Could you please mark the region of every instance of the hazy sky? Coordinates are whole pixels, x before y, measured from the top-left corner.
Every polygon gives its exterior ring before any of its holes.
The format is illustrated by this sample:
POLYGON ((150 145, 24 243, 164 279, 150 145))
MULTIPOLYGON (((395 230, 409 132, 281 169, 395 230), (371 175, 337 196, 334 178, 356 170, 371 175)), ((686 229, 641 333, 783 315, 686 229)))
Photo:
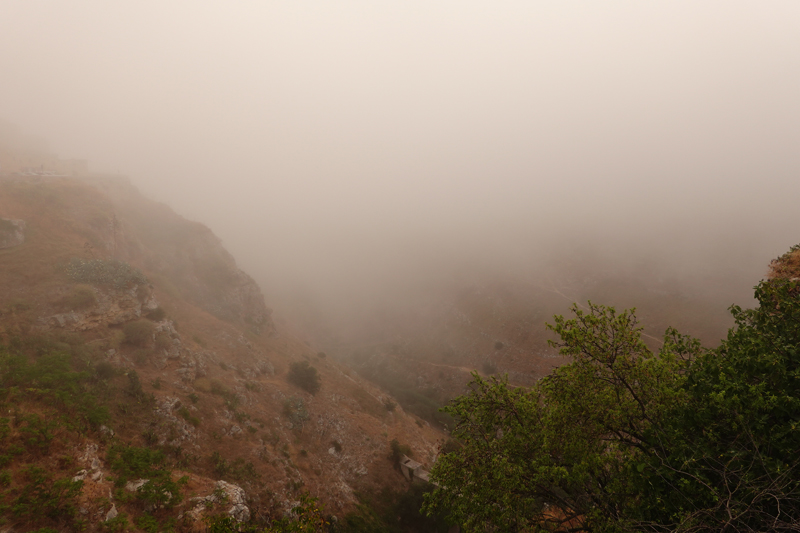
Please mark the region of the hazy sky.
POLYGON ((88 158, 93 169, 125 173, 147 194, 212 227, 270 296, 302 284, 308 288, 375 286, 403 276, 449 275, 453 269, 472 266, 526 269, 556 240, 569 248, 593 239, 608 250, 641 253, 680 269, 740 261, 744 268, 757 269, 800 239, 800 1, 538 2, 530 1, 138 2, 0 0, 0 117, 45 138, 61 156, 88 158))

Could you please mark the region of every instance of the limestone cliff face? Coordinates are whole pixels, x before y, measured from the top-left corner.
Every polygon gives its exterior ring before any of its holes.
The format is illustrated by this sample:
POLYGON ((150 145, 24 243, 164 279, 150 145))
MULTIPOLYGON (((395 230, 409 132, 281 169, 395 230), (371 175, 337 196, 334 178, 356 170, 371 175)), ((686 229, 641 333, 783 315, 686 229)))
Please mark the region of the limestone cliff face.
POLYGON ((145 247, 138 248, 134 246, 134 255, 143 255, 145 264, 168 278, 181 292, 184 297, 219 318, 229 321, 246 323, 260 333, 272 333, 274 328, 271 318, 271 310, 266 306, 260 289, 253 279, 238 268, 233 258, 223 247, 219 239, 207 227, 192 224, 185 227, 186 232, 180 246, 163 247, 157 257, 144 251, 145 247))
POLYGON ((181 297, 223 320, 244 323, 261 335, 275 333, 270 310, 266 305, 260 289, 251 277, 239 269, 234 259, 223 246, 219 238, 205 225, 185 219, 167 206, 147 199, 125 179, 84 179, 103 194, 110 202, 109 209, 100 222, 95 215, 92 230, 96 238, 95 248, 138 266, 147 274, 157 274, 180 292, 181 297))

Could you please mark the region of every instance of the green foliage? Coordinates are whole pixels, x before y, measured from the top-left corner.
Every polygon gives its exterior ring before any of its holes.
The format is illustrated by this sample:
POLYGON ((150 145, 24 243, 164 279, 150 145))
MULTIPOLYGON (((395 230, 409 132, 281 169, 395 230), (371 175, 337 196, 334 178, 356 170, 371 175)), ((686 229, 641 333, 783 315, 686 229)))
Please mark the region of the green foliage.
MULTIPOLYGON (((39 352, 40 354, 34 361, 19 352, 13 353, 0 346, 0 400, 15 391, 18 400, 26 398, 60 410, 61 420, 67 427, 82 430, 96 428, 109 420, 110 416, 106 407, 100 404, 89 372, 73 370, 72 358, 69 354, 56 352, 57 347, 49 346, 39 352)), ((30 438, 43 439, 41 423, 27 418, 25 426, 30 438)), ((36 444, 40 451, 46 450, 36 444)))
POLYGON ((450 530, 450 526, 443 515, 429 517, 420 512, 424 496, 431 490, 432 486, 419 483, 408 485, 407 491, 393 491, 387 488, 377 493, 357 493, 360 502, 354 511, 350 512, 332 527, 332 531, 339 533, 414 533, 419 532, 444 533, 450 530))
POLYGON ((283 409, 282 414, 294 425, 292 426, 302 428, 304 424, 310 417, 305 405, 304 399, 293 396, 284 400, 283 409))
POLYGON ((453 517, 468 529, 632 531, 794 531, 800 524, 800 285, 797 281, 774 279, 755 288, 760 306, 754 309, 731 308, 736 324, 718 349, 703 351, 698 342, 669 329, 659 354, 653 354, 643 343, 633 314, 590 304, 588 313, 574 307, 575 319, 557 317, 552 328, 560 337, 560 352, 573 360, 530 389, 513 388, 503 379, 483 380, 476 374, 470 394, 458 399, 448 408, 458 421, 453 434, 464 446, 442 454, 430 474, 439 485, 427 499, 426 510, 449 509, 453 517))
POLYGON ((648 432, 686 398, 680 389, 686 357, 698 353, 698 344, 669 330, 660 354, 653 354, 642 342, 638 325, 633 312, 616 313, 615 309, 591 304, 587 313, 574 306, 575 319, 556 318, 552 328, 562 339, 556 345, 573 360, 528 390, 510 387, 505 377, 485 380, 475 373, 470 393, 446 408, 457 421, 453 434, 464 446, 441 456, 430 472, 439 485, 428 498, 427 511, 448 510, 456 521, 468 528, 493 527, 507 531, 539 527, 554 529, 573 527, 598 528, 636 503, 636 494, 628 475, 648 432))
POLYGON ((675 529, 712 531, 723 523, 732 531, 779 531, 796 529, 800 523, 800 427, 800 284, 784 279, 760 283, 755 292, 760 306, 746 311, 735 305, 731 308, 736 324, 720 347, 699 357, 688 374, 684 387, 689 400, 673 412, 658 435, 668 444, 646 462, 642 472, 644 501, 637 519, 644 523, 666 524, 675 529))
POLYGON ((408 457, 413 457, 413 452, 410 447, 406 444, 401 444, 397 439, 393 439, 390 443, 390 453, 389 457, 392 461, 395 467, 399 468, 402 457, 404 455, 408 457))
POLYGON ((174 531, 174 519, 165 520, 164 522, 161 522, 153 516, 147 513, 144 513, 134 520, 135 525, 147 533, 166 533, 174 531))
POLYGON ((157 473, 162 470, 165 462, 165 457, 162 451, 145 448, 121 445, 111 446, 107 458, 110 469, 118 475, 115 481, 115 486, 120 487, 124 486, 128 481, 141 478, 148 478, 152 473, 157 473))
POLYGON ((124 339, 126 343, 140 347, 145 347, 152 339, 155 329, 153 323, 145 319, 140 319, 135 321, 129 322, 123 325, 122 330, 125 336, 124 339))
POLYGON ((210 462, 215 475, 220 478, 227 476, 229 469, 227 461, 222 456, 218 451, 214 451, 210 457, 210 462))
POLYGON ((40 456, 49 454, 50 450, 50 446, 55 437, 53 432, 60 424, 54 420, 48 420, 35 414, 21 416, 23 424, 19 429, 22 439, 25 444, 28 451, 40 456))
POLYGON ((208 533, 321 533, 328 532, 329 523, 324 516, 324 508, 316 499, 304 493, 300 498, 299 504, 292 508, 290 515, 273 521, 270 526, 260 526, 256 524, 241 524, 228 515, 219 515, 205 518, 208 533))
POLYGON ((229 463, 219 452, 214 451, 209 458, 214 473, 216 477, 237 481, 254 481, 261 477, 256 470, 252 462, 246 462, 241 458, 237 458, 229 463))
POLYGON ((184 405, 178 411, 178 415, 191 424, 195 427, 198 427, 200 424, 200 419, 192 414, 184 405))
POLYGON ((37 466, 30 466, 24 470, 27 484, 22 487, 11 505, 11 512, 13 516, 37 522, 42 516, 55 520, 71 520, 75 514, 75 501, 80 492, 82 481, 73 482, 69 479, 61 479, 53 480, 46 470, 37 466))
POLYGON ((139 401, 143 401, 146 399, 146 395, 143 390, 140 379, 137 372, 133 370, 129 370, 127 374, 128 382, 127 393, 135 397, 139 401))
POLYGON ((109 379, 115 376, 116 372, 116 367, 110 363, 105 361, 100 361, 95 367, 95 372, 98 378, 105 380, 109 379))
POLYGON ((67 275, 71 280, 81 283, 88 283, 110 285, 118 289, 124 288, 133 284, 138 285, 147 283, 147 279, 139 270, 134 268, 126 262, 113 260, 96 259, 86 260, 78 258, 72 258, 65 269, 67 275))
POLYGON ((109 532, 120 532, 127 531, 129 526, 127 516, 123 514, 120 514, 114 518, 107 521, 101 523, 101 530, 109 532))
POLYGON ((291 364, 288 376, 290 382, 312 394, 314 394, 319 391, 321 384, 317 369, 310 365, 308 361, 299 361, 291 364))
POLYGON ((122 487, 129 481, 136 479, 148 479, 146 483, 137 489, 136 498, 143 503, 158 506, 172 507, 182 500, 180 488, 188 482, 188 478, 184 477, 176 481, 172 479, 172 472, 166 467, 164 453, 158 450, 121 445, 111 446, 107 459, 110 469, 117 474, 115 481, 115 487, 122 487))

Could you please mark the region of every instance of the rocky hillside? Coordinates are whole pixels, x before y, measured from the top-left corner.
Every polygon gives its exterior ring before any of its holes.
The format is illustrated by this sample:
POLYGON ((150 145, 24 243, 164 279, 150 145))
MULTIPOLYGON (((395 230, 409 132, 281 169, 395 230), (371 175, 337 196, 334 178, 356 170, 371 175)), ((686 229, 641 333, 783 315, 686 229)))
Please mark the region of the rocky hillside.
POLYGON ((332 358, 276 327, 257 285, 241 270, 209 229, 145 198, 123 178, 61 178, 6 176, 0 179, 0 374, 2 381, 0 432, 0 509, 9 531, 26 531, 35 526, 70 531, 79 526, 89 530, 203 530, 205 516, 221 514, 265 524, 289 511, 304 494, 319 498, 328 514, 345 523, 365 495, 407 490, 406 481, 389 459, 393 442, 425 466, 431 466, 445 435, 403 409, 388 394, 332 358), (35 509, 50 505, 43 514, 35 509))

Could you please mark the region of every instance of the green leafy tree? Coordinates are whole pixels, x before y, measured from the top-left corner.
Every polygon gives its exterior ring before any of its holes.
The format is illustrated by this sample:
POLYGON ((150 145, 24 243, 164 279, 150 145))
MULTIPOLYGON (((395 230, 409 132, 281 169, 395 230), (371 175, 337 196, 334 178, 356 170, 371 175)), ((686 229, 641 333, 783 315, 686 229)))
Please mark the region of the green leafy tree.
POLYGON ((718 349, 702 350, 697 341, 668 330, 663 346, 656 355, 643 344, 634 314, 591 304, 587 312, 574 308, 575 319, 557 318, 550 328, 561 337, 556 344, 572 360, 530 389, 512 388, 504 378, 483 379, 475 374, 471 392, 447 408, 457 421, 453 434, 463 446, 442 456, 430 472, 438 486, 425 502, 428 512, 448 508, 451 516, 468 530, 536 531, 797 531, 800 527, 800 284, 792 275, 761 282, 755 292, 760 305, 753 309, 731 308, 736 323, 718 349))
POLYGON ((573 306, 575 318, 568 320, 558 316, 550 328, 562 338, 556 345, 573 360, 529 389, 511 387, 505 377, 482 378, 475 372, 470 393, 445 408, 457 422, 452 435, 464 446, 441 456, 430 473, 438 486, 427 499, 427 511, 448 510, 450 516, 468 530, 494 529, 506 531, 541 530, 602 529, 627 519, 627 509, 636 505, 637 487, 629 474, 658 442, 647 440, 651 429, 659 426, 667 412, 684 402, 686 395, 680 388, 688 361, 701 350, 698 343, 669 329, 661 350, 655 355, 644 343, 634 313, 591 304, 586 312, 573 306))
POLYGON ((731 307, 736 324, 720 347, 699 357, 688 375, 683 387, 689 400, 672 412, 660 435, 670 445, 651 459, 642 473, 640 524, 654 530, 658 526, 684 531, 796 531, 800 526, 800 352, 800 284, 789 279, 775 279, 761 283, 756 289, 758 308, 745 310, 737 306, 731 307))

